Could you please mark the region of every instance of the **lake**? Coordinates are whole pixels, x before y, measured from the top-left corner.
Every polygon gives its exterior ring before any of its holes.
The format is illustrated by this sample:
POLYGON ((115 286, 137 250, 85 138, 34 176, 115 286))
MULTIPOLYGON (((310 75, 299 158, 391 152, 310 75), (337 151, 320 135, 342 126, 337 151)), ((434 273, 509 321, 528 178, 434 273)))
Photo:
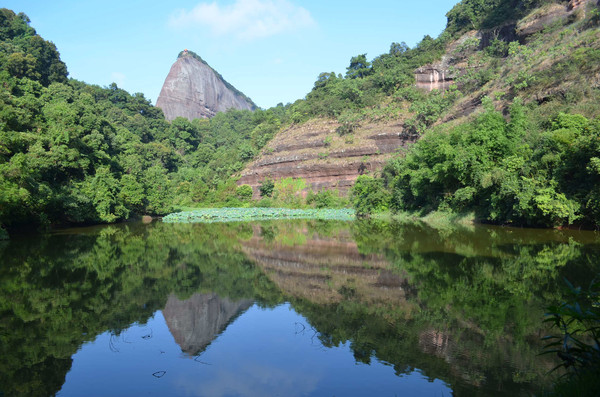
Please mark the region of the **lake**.
POLYGON ((16 236, 0 245, 0 396, 366 396, 526 396, 540 391, 552 381, 548 373, 557 363, 554 357, 540 354, 547 329, 543 322, 546 307, 565 298, 565 279, 585 287, 600 270, 600 237, 596 232, 523 229, 482 226, 433 226, 375 221, 286 221, 203 224, 130 223, 65 230, 46 235, 16 236))

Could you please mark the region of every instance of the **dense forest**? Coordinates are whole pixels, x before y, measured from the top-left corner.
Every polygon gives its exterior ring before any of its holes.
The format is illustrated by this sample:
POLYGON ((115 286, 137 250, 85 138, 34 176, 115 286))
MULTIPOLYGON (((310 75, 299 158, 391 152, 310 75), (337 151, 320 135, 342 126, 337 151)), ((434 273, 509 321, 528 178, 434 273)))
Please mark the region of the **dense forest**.
MULTIPOLYGON (((364 53, 351 58, 345 74, 321 73, 306 98, 266 110, 224 112, 211 119, 165 121, 162 112, 140 93, 130 94, 113 84, 105 88, 71 79, 54 44, 39 37, 26 16, 3 8, 0 15, 0 230, 88 223, 110 223, 144 214, 160 215, 185 206, 252 205, 250 186, 237 186, 236 177, 248 162, 257 156, 274 135, 286 131, 283 127, 322 117, 338 121, 338 135, 347 135, 364 123, 396 118, 406 130, 424 137, 390 162, 381 174, 360 176, 350 199, 360 215, 383 211, 408 211, 423 214, 433 211, 470 212, 483 222, 549 227, 577 223, 593 227, 600 225, 600 106, 597 75, 600 62, 599 10, 595 2, 584 2, 580 9, 528 36, 518 33, 556 7, 566 8, 566 2, 546 0, 463 0, 447 13, 447 27, 437 39, 426 35, 413 49, 402 43, 392 43, 389 51, 369 61, 364 53), (467 66, 455 69, 455 81, 448 90, 428 92, 415 88, 415 69, 449 57, 467 66), (512 31, 504 34, 498 27, 511 26, 512 31)), ((301 181, 264 181, 260 205, 315 206, 345 206, 348 201, 330 192, 311 192, 301 200, 290 191, 307 188, 301 181)))
POLYGON ((253 112, 232 111, 219 114, 210 120, 188 120, 179 118, 170 123, 165 120, 161 109, 155 107, 140 93, 132 95, 112 84, 104 88, 67 78, 67 69, 54 45, 38 36, 26 16, 2 8, 0 17, 0 224, 8 228, 83 223, 114 222, 139 214, 166 214, 176 205, 192 205, 199 202, 224 201, 235 196, 236 184, 229 176, 243 167, 280 127, 284 106, 253 112))

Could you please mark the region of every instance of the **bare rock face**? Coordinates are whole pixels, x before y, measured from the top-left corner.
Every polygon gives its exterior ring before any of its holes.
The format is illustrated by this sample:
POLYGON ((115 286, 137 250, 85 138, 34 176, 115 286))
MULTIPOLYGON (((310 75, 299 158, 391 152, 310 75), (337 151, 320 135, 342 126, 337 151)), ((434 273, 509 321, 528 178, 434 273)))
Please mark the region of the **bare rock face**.
POLYGON ((266 178, 277 180, 287 178, 304 178, 308 187, 314 191, 337 189, 341 193, 347 192, 359 175, 374 173, 382 168, 398 149, 416 141, 419 136, 405 131, 402 126, 396 122, 369 124, 358 127, 350 136, 341 136, 335 131, 340 124, 332 120, 313 120, 301 125, 294 125, 278 134, 267 145, 259 156, 242 171, 238 184, 248 184, 253 188, 254 198, 260 198, 259 187, 266 178))
POLYGON ((195 355, 202 351, 226 328, 229 323, 253 304, 251 300, 244 300, 233 302, 226 298, 221 298, 214 294, 195 294, 185 301, 178 300, 174 295, 169 296, 166 306, 163 310, 163 314, 169 329, 176 342, 186 354, 195 355))
POLYGON ((455 79, 465 71, 467 66, 464 62, 468 55, 480 47, 477 46, 472 48, 468 45, 469 41, 476 41, 481 42, 483 38, 481 32, 474 31, 470 31, 449 45, 445 53, 442 57, 440 61, 430 64, 424 65, 414 71, 415 75, 416 87, 422 89, 429 91, 436 90, 447 90, 451 85, 455 84, 455 79))
POLYGON ((415 71, 416 87, 431 91, 435 89, 440 90, 447 90, 454 82, 454 76, 452 76, 448 69, 441 64, 432 64, 419 68, 415 71))
POLYGON ((198 56, 192 52, 183 51, 179 56, 177 60, 172 66, 163 86, 155 106, 162 108, 166 119, 170 121, 178 117, 183 117, 190 120, 198 118, 209 118, 220 112, 230 109, 249 110, 256 110, 256 105, 247 97, 228 83, 214 70, 198 56))

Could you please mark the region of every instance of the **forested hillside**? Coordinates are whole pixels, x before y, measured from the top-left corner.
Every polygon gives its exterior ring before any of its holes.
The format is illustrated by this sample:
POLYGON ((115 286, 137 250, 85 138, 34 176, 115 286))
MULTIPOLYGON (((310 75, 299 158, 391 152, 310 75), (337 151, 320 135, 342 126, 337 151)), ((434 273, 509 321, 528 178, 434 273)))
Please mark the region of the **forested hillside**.
POLYGON ((337 135, 350 138, 366 124, 371 129, 379 123, 395 120, 405 134, 419 134, 422 138, 409 148, 405 148, 380 172, 359 176, 353 191, 353 203, 359 213, 365 214, 382 211, 408 211, 423 215, 433 211, 474 213, 480 221, 504 224, 551 227, 576 223, 591 227, 600 226, 600 30, 600 8, 596 1, 504 0, 489 1, 463 0, 447 13, 448 21, 445 31, 437 38, 427 36, 412 49, 402 43, 392 43, 389 53, 368 60, 365 53, 352 58, 345 74, 322 73, 306 98, 293 104, 289 110, 291 119, 298 124, 312 118, 332 118, 337 124, 337 135))
MULTIPOLYGON (((414 128, 424 136, 414 146, 385 167, 382 178, 361 177, 355 188, 354 202, 359 212, 366 213, 384 210, 417 212, 422 215, 438 210, 449 212, 473 212, 478 219, 485 222, 533 226, 558 226, 576 223, 591 227, 600 226, 600 36, 598 28, 600 10, 595 1, 562 2, 542 1, 518 2, 511 1, 481 2, 464 0, 448 12, 448 29, 431 44, 446 48, 444 57, 450 58, 447 69, 451 76, 451 86, 443 93, 436 91, 415 102, 405 95, 415 95, 410 88, 397 90, 395 95, 404 95, 414 112, 405 122, 406 128, 414 128), (500 26, 496 29, 475 31, 471 30, 500 26)), ((442 60, 435 67, 444 66, 442 60)))
POLYGON ((243 163, 253 156, 279 128, 283 107, 265 111, 232 111, 219 114, 211 120, 188 120, 179 118, 170 123, 165 120, 161 110, 155 107, 140 93, 132 95, 114 85, 103 88, 67 78, 67 69, 54 45, 37 35, 26 16, 3 8, 0 12, 0 228, 34 227, 76 223, 112 222, 143 214, 166 214, 176 205, 189 205, 202 201, 235 199, 235 182, 228 177, 243 167, 243 163))

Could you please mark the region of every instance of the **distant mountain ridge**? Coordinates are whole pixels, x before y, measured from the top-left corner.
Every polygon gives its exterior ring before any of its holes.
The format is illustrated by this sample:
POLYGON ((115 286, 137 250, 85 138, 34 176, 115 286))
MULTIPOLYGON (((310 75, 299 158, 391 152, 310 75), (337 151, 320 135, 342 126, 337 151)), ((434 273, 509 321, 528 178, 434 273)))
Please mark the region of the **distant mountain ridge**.
POLYGON ((209 118, 220 112, 230 109, 247 110, 253 110, 257 108, 253 101, 229 83, 205 61, 198 55, 191 51, 182 51, 178 56, 177 60, 172 66, 163 86, 157 101, 156 106, 162 109, 167 120, 172 120, 178 117, 182 117, 192 120, 198 118, 209 118))

